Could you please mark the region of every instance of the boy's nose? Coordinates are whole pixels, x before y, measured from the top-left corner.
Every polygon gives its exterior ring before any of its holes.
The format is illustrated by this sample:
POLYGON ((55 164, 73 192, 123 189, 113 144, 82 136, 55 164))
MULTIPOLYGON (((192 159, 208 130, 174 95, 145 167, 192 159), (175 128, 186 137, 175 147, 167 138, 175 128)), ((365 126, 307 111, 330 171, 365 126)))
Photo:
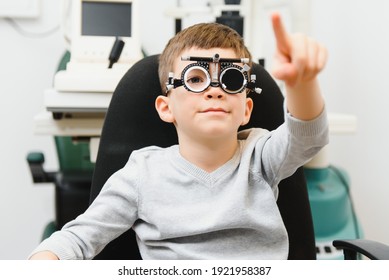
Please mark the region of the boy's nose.
POLYGON ((220 99, 224 98, 225 94, 225 93, 220 87, 216 87, 210 86, 205 92, 205 96, 208 100, 209 99, 215 98, 220 99))

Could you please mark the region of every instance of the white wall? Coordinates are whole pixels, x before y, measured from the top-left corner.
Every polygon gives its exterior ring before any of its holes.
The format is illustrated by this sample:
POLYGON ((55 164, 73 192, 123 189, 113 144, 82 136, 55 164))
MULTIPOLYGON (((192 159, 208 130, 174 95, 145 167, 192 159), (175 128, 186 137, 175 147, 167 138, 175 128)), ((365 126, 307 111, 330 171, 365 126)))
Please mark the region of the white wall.
MULTIPOLYGON (((328 48, 330 55, 328 65, 320 78, 329 111, 356 115, 358 119, 358 131, 351 135, 331 135, 330 158, 332 163, 347 169, 352 181, 351 189, 358 215, 367 238, 378 240, 389 244, 389 226, 386 214, 389 210, 387 199, 389 192, 387 187, 389 180, 386 170, 386 159, 389 154, 388 140, 389 133, 385 128, 385 110, 389 104, 387 70, 389 59, 389 33, 385 30, 389 23, 389 2, 382 0, 357 0, 327 1, 313 0, 312 5, 311 35, 325 44, 328 48)), ((0 239, 0 259, 24 259, 40 240, 44 225, 54 218, 53 189, 51 185, 34 185, 31 181, 30 174, 25 159, 27 152, 34 150, 42 150, 46 156, 46 168, 55 170, 58 166, 52 138, 47 136, 38 136, 33 134, 33 116, 43 109, 43 91, 51 85, 54 72, 65 49, 65 44, 60 31, 40 39, 22 36, 5 21, 0 18, 0 33, 1 37, 0 52, 0 126, 1 130, 0 145, 1 160, 0 165, 0 220, 1 224, 0 239)), ((167 7, 175 5, 176 1, 141 0, 142 24, 142 40, 145 50, 150 54, 159 53, 174 31, 174 21, 164 16, 163 12, 167 7)), ((18 20, 19 24, 31 32, 39 32, 47 30, 59 24, 60 12, 60 0, 42 0, 41 16, 34 20, 18 20)), ((208 18, 197 16, 184 21, 184 25, 208 18)))

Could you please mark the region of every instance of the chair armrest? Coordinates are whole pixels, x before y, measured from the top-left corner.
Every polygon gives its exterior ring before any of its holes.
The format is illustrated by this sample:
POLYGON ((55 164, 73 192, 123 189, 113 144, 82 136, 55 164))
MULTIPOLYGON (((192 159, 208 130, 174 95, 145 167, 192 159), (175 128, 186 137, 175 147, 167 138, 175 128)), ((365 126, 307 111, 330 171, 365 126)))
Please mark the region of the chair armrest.
POLYGON ((55 172, 46 172, 43 167, 44 161, 45 161, 43 153, 39 152, 30 152, 27 156, 26 160, 27 160, 29 166, 33 181, 35 183, 54 182, 55 172))
POLYGON ((367 257, 372 260, 389 260, 389 246, 379 242, 370 240, 362 239, 356 239, 352 240, 337 240, 333 241, 333 246, 339 249, 343 249, 344 255, 345 260, 356 260, 358 253, 363 255, 367 257))

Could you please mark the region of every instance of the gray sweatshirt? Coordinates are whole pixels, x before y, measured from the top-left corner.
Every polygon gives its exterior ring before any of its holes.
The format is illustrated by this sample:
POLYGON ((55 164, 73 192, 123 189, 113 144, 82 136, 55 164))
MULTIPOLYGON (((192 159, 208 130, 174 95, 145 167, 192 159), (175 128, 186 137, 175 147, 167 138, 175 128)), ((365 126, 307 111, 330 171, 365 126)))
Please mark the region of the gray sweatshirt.
POLYGON ((310 159, 328 142, 328 125, 326 112, 325 111, 313 121, 300 121, 287 114, 285 123, 272 132, 262 129, 250 129, 239 133, 239 147, 233 157, 221 167, 209 174, 186 160, 181 156, 177 145, 167 148, 149 147, 133 152, 125 166, 110 177, 99 195, 86 212, 41 243, 32 254, 44 250, 50 250, 61 259, 91 259, 103 249, 105 245, 131 227, 135 230, 140 251, 143 259, 286 259, 288 255, 288 236, 277 206, 278 184, 281 180, 289 176, 310 159))

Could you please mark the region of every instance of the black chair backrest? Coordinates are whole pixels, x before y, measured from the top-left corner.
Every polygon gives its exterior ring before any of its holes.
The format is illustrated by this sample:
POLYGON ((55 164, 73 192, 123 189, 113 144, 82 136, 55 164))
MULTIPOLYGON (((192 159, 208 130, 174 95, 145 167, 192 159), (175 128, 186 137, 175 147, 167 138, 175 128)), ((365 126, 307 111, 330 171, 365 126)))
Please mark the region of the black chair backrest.
MULTIPOLYGON (((118 85, 114 93, 104 122, 91 190, 91 202, 95 199, 107 179, 116 171, 124 166, 133 150, 152 145, 167 147, 177 143, 177 135, 173 125, 161 121, 154 107, 155 98, 161 94, 158 76, 158 55, 152 55, 141 60, 129 69, 118 85)), ((299 168, 294 175, 282 181, 279 186, 279 195, 278 204, 288 232, 290 245, 289 259, 316 259, 316 253, 313 226, 305 179, 302 168, 299 168)), ((283 96, 278 86, 264 68, 256 63, 251 71, 257 75, 257 84, 262 90, 262 94, 250 93, 254 101, 254 108, 250 122, 242 129, 252 127, 260 127, 272 130, 284 122, 283 103, 283 96)), ((130 230, 110 243, 95 259, 140 259, 139 253, 134 232, 130 230)))

